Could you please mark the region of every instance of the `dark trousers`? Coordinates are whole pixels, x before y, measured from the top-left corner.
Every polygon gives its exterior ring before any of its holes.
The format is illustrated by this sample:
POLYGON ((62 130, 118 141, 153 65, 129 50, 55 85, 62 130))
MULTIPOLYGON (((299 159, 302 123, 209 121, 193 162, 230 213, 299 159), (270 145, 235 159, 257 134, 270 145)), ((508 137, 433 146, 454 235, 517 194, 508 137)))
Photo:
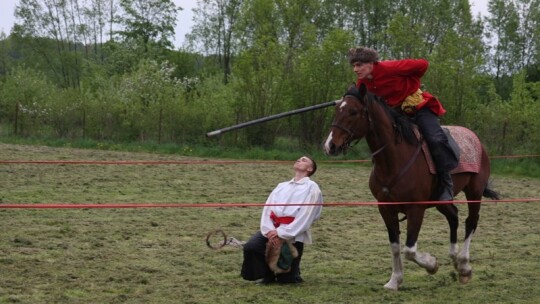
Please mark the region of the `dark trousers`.
POLYGON ((275 275, 270 269, 267 264, 265 258, 266 244, 269 240, 258 231, 244 244, 243 251, 243 258, 244 256, 241 272, 241 276, 246 280, 255 281, 253 280, 264 279, 269 282, 276 280, 282 283, 292 283, 301 282, 300 271, 300 263, 303 252, 304 244, 301 242, 297 242, 293 243, 298 252, 298 257, 294 259, 291 267, 291 271, 287 273, 275 275))
POLYGON ((447 172, 457 167, 458 163, 458 159, 451 147, 448 141, 448 139, 441 126, 437 115, 427 108, 422 108, 415 114, 414 119, 427 143, 435 163, 437 172, 447 172))

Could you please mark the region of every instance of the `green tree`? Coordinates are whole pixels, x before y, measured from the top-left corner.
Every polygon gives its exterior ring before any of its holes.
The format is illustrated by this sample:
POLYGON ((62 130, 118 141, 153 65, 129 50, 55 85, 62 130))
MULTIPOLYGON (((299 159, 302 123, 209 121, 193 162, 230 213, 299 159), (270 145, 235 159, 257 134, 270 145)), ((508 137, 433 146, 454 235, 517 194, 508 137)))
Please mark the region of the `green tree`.
POLYGON ((86 1, 78 0, 49 1, 37 0, 21 0, 16 7, 15 14, 17 21, 12 34, 16 41, 16 50, 21 53, 21 58, 42 70, 58 84, 63 87, 78 87, 83 77, 82 72, 83 59, 104 62, 103 48, 106 32, 115 28, 113 16, 117 9, 117 0, 90 0, 86 1))
POLYGON ((491 68, 494 72, 497 91, 503 98, 507 98, 511 91, 511 83, 510 78, 517 69, 519 60, 519 16, 516 7, 512 1, 504 0, 491 0, 488 4, 488 10, 491 16, 487 18, 488 37, 491 41, 492 50, 491 55, 491 68))
POLYGON ((538 138, 539 123, 536 117, 539 108, 537 100, 534 96, 535 88, 538 89, 538 82, 534 86, 525 82, 526 75, 523 71, 513 76, 513 85, 514 89, 509 100, 503 100, 496 94, 494 84, 490 92, 493 102, 488 105, 481 105, 476 112, 476 117, 483 117, 479 122, 478 118, 472 120, 483 139, 491 148, 492 154, 509 155, 519 153, 536 153, 539 151, 538 138), (488 121, 493 123, 484 123, 488 121))
POLYGON ((346 1, 346 10, 341 13, 345 16, 336 16, 339 18, 343 17, 347 19, 344 27, 351 30, 356 35, 355 44, 360 45, 368 46, 384 52, 387 45, 387 40, 386 31, 389 25, 389 21, 395 13, 398 6, 395 1, 379 0, 370 0, 358 2, 359 1, 346 1))
POLYGON ((10 72, 4 83, 0 83, 0 120, 12 126, 12 133, 16 135, 22 135, 26 136, 35 135, 44 135, 38 133, 46 131, 45 124, 51 112, 50 105, 51 99, 54 99, 55 92, 54 88, 42 73, 28 68, 19 67, 10 72))
MULTIPOLYGON (((303 51, 297 60, 294 71, 289 75, 288 90, 289 107, 296 109, 338 99, 346 92, 348 86, 355 80, 350 66, 344 59, 344 55, 348 49, 348 43, 352 38, 350 33, 339 29, 329 32, 321 46, 315 46, 303 51)), ((326 135, 329 123, 333 114, 333 108, 325 110, 319 110, 306 113, 290 119, 289 134, 298 139, 305 146, 311 146, 320 144, 326 135)))
POLYGON ((103 63, 104 59, 104 54, 102 48, 106 40, 106 36, 107 32, 112 31, 114 21, 113 17, 117 9, 117 0, 90 0, 87 7, 83 7, 78 10, 82 10, 82 14, 78 14, 85 22, 82 22, 81 31, 85 32, 88 37, 87 39, 90 43, 85 43, 86 58, 92 56, 94 60, 103 63))
POLYGON ((14 28, 14 34, 22 38, 20 41, 28 45, 31 50, 39 54, 43 57, 43 61, 47 66, 55 77, 57 82, 64 87, 78 87, 80 78, 80 64, 81 60, 77 51, 80 45, 80 41, 74 16, 70 6, 74 1, 50 1, 28 0, 21 0, 15 10, 15 15, 20 22, 17 22, 14 28))
MULTIPOLYGON (((246 121, 270 115, 283 110, 284 106, 283 94, 284 90, 283 73, 286 61, 285 49, 279 42, 279 36, 280 28, 276 22, 278 14, 275 1, 255 0, 246 1, 247 5, 244 12, 243 27, 246 31, 242 41, 244 51, 240 53, 234 67, 235 85, 239 94, 235 108, 236 118, 241 121, 246 121)), ((276 127, 279 122, 257 125, 246 129, 247 143, 251 145, 257 145, 268 146, 272 144, 276 135, 276 127)))
POLYGON ((120 5, 122 10, 118 18, 119 24, 123 29, 116 32, 124 43, 132 46, 136 49, 142 48, 144 54, 149 54, 153 50, 157 52, 165 48, 172 48, 172 43, 170 39, 174 36, 174 28, 176 24, 176 16, 179 9, 175 5, 171 0, 120 0, 120 5))
POLYGON ((6 34, 2 31, 1 33, 0 31, 0 76, 4 76, 7 74, 8 68, 9 62, 8 64, 9 58, 9 51, 11 44, 11 40, 7 38, 6 34))
POLYGON ((197 50, 206 55, 214 56, 223 72, 223 82, 227 83, 232 72, 231 70, 233 57, 238 47, 237 39, 241 32, 237 27, 238 20, 240 17, 244 0, 202 0, 198 2, 198 7, 194 9, 194 18, 195 22, 192 32, 187 36, 192 49, 197 50))
POLYGON ((519 17, 518 41, 517 46, 518 44, 519 59, 517 63, 517 69, 521 70, 522 69, 540 62, 538 58, 538 51, 540 47, 540 0, 516 0, 516 6, 519 17))
POLYGON ((534 89, 538 87, 538 83, 534 84, 526 82, 526 72, 523 70, 513 76, 513 89, 509 103, 512 109, 510 112, 510 129, 507 138, 504 139, 507 148, 502 151, 504 153, 519 153, 536 152, 540 151, 538 144, 531 141, 532 138, 538 138, 540 126, 537 117, 539 108, 538 96, 534 97, 534 89), (506 151, 506 149, 519 149, 519 151, 506 151))
POLYGON ((295 58, 298 58, 302 51, 312 47, 317 43, 316 26, 311 22, 316 16, 319 9, 318 1, 310 0, 276 0, 277 13, 277 17, 282 27, 281 33, 279 34, 281 43, 285 45, 287 54, 284 73, 288 73, 292 71, 295 58))
POLYGON ((389 25, 387 33, 391 42, 388 46, 389 51, 388 52, 391 58, 397 59, 404 58, 408 58, 423 57, 425 53, 425 45, 422 38, 420 29, 425 25, 423 24, 414 24, 409 14, 406 15, 400 12, 395 14, 389 25))
POLYGON ((457 2, 452 11, 452 24, 434 50, 430 57, 431 63, 427 74, 424 78, 427 90, 437 95, 444 105, 448 112, 444 118, 445 122, 462 124, 464 115, 470 105, 479 102, 476 89, 483 83, 482 70, 484 62, 485 46, 482 40, 483 27, 481 20, 473 20, 467 0, 457 2))
POLYGON ((177 102, 179 89, 175 89, 178 84, 176 79, 172 78, 173 68, 165 62, 160 64, 152 60, 143 60, 133 73, 124 76, 119 84, 118 92, 120 112, 122 116, 123 125, 122 127, 128 139, 145 141, 154 139, 161 142, 164 137, 164 131, 169 127, 164 120, 164 113, 175 113, 176 108, 172 107, 177 102))

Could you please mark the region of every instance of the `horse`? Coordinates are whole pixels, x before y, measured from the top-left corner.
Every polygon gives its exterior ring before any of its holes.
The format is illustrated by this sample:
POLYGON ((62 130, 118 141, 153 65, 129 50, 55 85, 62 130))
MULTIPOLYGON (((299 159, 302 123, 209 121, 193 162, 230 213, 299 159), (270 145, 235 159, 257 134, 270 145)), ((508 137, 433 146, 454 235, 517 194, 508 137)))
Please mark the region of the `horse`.
MULTIPOLYGON (((452 170, 454 193, 464 192, 468 201, 468 216, 465 222, 465 236, 463 246, 460 252, 457 244, 458 210, 455 204, 434 202, 437 196, 437 178, 429 164, 429 156, 422 157, 421 149, 423 141, 415 125, 407 115, 389 107, 382 98, 371 93, 362 85, 357 96, 346 94, 336 106, 334 119, 328 136, 324 144, 324 153, 330 156, 335 156, 346 152, 356 142, 364 137, 370 150, 373 165, 369 181, 369 188, 378 202, 378 209, 387 229, 392 257, 392 275, 384 287, 391 290, 398 290, 403 281, 403 269, 400 246, 400 221, 406 220, 406 242, 403 250, 405 258, 414 262, 425 269, 430 274, 435 274, 439 267, 436 258, 429 253, 418 251, 417 242, 426 208, 434 207, 445 216, 449 226, 450 234, 449 254, 458 273, 460 283, 466 284, 472 277, 472 268, 470 264, 470 248, 472 237, 477 228, 482 196, 493 199, 499 199, 498 193, 489 188, 490 164, 486 151, 474 133, 466 128, 457 127, 469 131, 465 137, 477 140, 479 147, 476 152, 478 156, 477 170, 452 170), (402 220, 398 219, 399 213, 406 214, 402 220)), ((459 137, 456 141, 461 148, 463 144, 459 137)))

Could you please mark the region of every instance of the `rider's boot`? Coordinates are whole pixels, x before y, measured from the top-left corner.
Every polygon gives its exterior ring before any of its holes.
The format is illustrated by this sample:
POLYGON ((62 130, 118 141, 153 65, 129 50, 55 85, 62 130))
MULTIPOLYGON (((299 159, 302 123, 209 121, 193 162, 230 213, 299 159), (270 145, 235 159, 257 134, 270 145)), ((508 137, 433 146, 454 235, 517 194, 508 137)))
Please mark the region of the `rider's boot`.
POLYGON ((438 199, 440 201, 449 201, 453 200, 454 195, 453 192, 453 182, 450 173, 447 171, 443 172, 439 172, 438 175, 438 181, 440 193, 440 195, 438 199))

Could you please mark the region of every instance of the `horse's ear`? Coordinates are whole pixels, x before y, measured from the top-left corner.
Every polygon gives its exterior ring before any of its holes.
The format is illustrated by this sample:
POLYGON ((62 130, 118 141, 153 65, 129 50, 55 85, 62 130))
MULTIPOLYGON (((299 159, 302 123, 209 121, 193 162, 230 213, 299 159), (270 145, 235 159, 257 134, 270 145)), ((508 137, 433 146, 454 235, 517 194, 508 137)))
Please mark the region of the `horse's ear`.
POLYGON ((365 85, 365 84, 362 83, 358 89, 355 85, 348 86, 350 87, 344 96, 348 95, 355 96, 357 99, 362 100, 366 94, 367 93, 367 89, 365 85))
POLYGON ((344 96, 345 96, 349 95, 354 96, 360 100, 362 99, 362 97, 358 88, 354 84, 350 86, 349 87, 347 91, 344 96))

